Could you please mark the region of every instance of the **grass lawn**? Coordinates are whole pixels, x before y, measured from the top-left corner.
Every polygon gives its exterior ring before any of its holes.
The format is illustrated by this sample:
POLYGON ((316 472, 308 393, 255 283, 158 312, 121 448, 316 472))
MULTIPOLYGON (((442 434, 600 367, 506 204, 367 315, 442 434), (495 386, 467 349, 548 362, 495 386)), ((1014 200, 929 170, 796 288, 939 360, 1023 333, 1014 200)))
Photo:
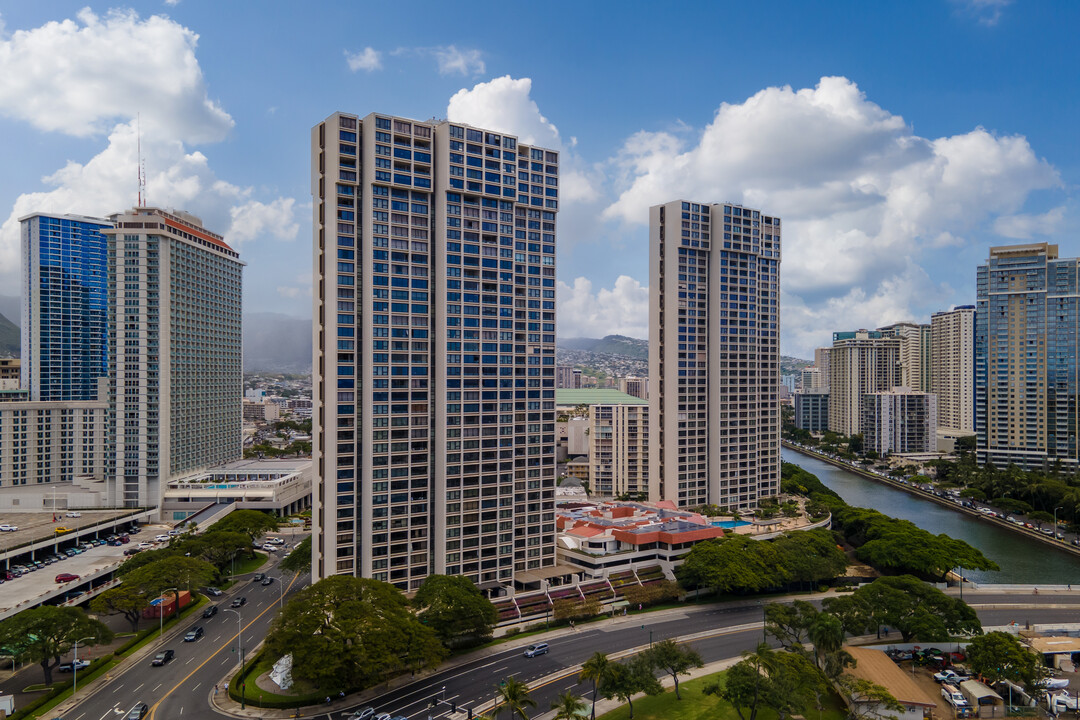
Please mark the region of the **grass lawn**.
POLYGON ((253 572, 264 564, 268 558, 266 553, 254 552, 255 558, 244 557, 238 560, 235 564, 235 569, 230 568, 232 574, 237 575, 253 572))
MULTIPOLYGON (((705 695, 702 691, 703 687, 725 674, 723 672, 693 680, 680 682, 681 700, 676 700, 674 690, 655 696, 634 699, 634 720, 739 720, 738 714, 729 703, 713 695, 705 695)), ((806 720, 843 720, 848 715, 843 702, 834 692, 824 699, 822 712, 812 708, 805 714, 806 720)), ((599 720, 629 720, 629 708, 625 705, 603 715, 599 720)), ((776 713, 766 708, 759 708, 758 720, 776 720, 776 713)))

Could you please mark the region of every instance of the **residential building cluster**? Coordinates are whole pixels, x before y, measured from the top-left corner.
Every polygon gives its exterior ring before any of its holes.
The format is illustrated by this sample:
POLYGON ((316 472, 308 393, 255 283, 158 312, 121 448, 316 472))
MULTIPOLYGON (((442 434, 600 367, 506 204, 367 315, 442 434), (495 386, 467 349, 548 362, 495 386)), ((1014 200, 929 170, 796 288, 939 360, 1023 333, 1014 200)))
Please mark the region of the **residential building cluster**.
POLYGON ((976 302, 932 314, 929 325, 904 322, 869 330, 834 332, 832 346, 815 351, 815 365, 804 370, 793 400, 796 427, 815 433, 862 434, 865 448, 881 454, 918 454, 952 451, 958 438, 975 437, 978 461, 1033 469, 1053 466, 1076 467, 1080 462, 1077 438, 1080 421, 1073 409, 1078 381, 1077 299, 1080 295, 1080 258, 1060 258, 1057 244, 1029 243, 990 248, 988 260, 976 269, 976 302))

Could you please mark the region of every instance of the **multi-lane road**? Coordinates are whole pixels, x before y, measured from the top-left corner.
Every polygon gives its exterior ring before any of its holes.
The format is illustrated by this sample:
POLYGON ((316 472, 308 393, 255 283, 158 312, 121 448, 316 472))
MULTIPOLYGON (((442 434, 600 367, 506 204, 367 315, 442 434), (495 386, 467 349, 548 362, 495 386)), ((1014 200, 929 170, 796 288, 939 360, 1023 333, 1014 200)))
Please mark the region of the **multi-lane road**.
MULTIPOLYGON (((761 604, 745 603, 725 606, 703 605, 589 624, 576 631, 561 631, 543 639, 551 645, 549 654, 526 659, 520 646, 477 654, 475 658, 448 664, 446 669, 345 709, 335 702, 332 712, 319 708, 304 709, 303 716, 338 720, 356 708, 368 706, 413 720, 446 718, 453 702, 459 711, 480 707, 494 697, 498 683, 509 676, 528 683, 544 682, 532 691, 539 715, 565 690, 587 697, 592 687, 578 684, 576 668, 596 652, 615 654, 667 638, 697 635, 691 643, 707 663, 733 657, 762 641, 761 604), (433 699, 442 701, 435 709, 429 706, 433 699)), ((176 650, 177 657, 164 667, 149 667, 152 655, 131 664, 105 682, 96 685, 63 720, 117 720, 138 701, 151 706, 154 720, 222 717, 211 705, 214 688, 240 662, 236 652, 237 616, 224 610, 235 595, 246 595, 247 603, 241 610, 244 648, 252 648, 265 636, 278 604, 278 586, 264 587, 251 581, 238 583, 227 595, 214 599, 224 609, 210 620, 190 619, 160 646, 176 650), (196 625, 202 625, 207 634, 196 643, 182 643, 183 632, 196 625)), ((982 594, 966 598, 976 606, 983 625, 992 626, 1014 622, 1051 623, 1080 622, 1080 593, 1038 596, 1039 608, 1020 608, 1034 603, 1032 595, 982 594)), ((291 576, 285 576, 285 586, 293 593, 309 581, 302 575, 289 587, 291 576)), ((246 717, 260 717, 263 713, 249 710, 246 717)), ((276 560, 266 571, 276 575, 276 560)), ((264 715, 282 717, 280 711, 264 715)))
POLYGON ((260 571, 276 578, 269 587, 251 581, 251 575, 243 576, 226 594, 210 600, 220 608, 214 617, 203 620, 201 610, 188 618, 159 642, 152 643, 145 657, 127 662, 107 679, 98 681, 85 691, 86 695, 64 714, 64 720, 120 720, 138 702, 146 703, 152 711, 146 716, 156 720, 217 717, 210 704, 216 684, 224 694, 223 677, 240 663, 237 639, 239 634, 245 654, 265 637, 278 608, 280 589, 285 599, 309 583, 309 576, 278 572, 278 558, 272 558, 260 571), (160 668, 151 666, 152 657, 161 649, 175 650, 175 658, 160 668), (204 637, 194 642, 183 642, 183 635, 196 626, 204 628, 204 637), (246 597, 246 604, 239 608, 240 617, 228 609, 233 598, 246 597))
MULTIPOLYGON (((495 696, 498 683, 509 676, 531 684, 543 680, 545 684, 532 690, 532 697, 538 704, 535 715, 545 712, 558 695, 568 690, 588 698, 592 684, 578 684, 576 668, 596 652, 611 654, 647 645, 662 639, 698 635, 691 643, 707 663, 737 656, 762 641, 762 608, 755 603, 738 606, 688 606, 683 610, 663 613, 663 620, 652 620, 647 616, 621 618, 599 625, 588 625, 575 632, 567 632, 546 640, 550 645, 550 653, 526 659, 520 646, 461 664, 356 705, 348 710, 367 706, 415 720, 437 719, 449 715, 452 701, 459 709, 480 708, 495 696), (429 708, 431 699, 445 700, 433 709, 429 708)), ((1080 597, 1074 596, 1039 597, 1044 607, 1026 610, 1017 608, 979 609, 978 613, 983 625, 994 626, 1017 622, 1080 622, 1080 597), (1071 607, 1045 607, 1047 603, 1071 607)), ((1012 595, 982 595, 968 599, 978 606, 1031 604, 1031 596, 1012 595)), ((315 709, 304 716, 340 718, 349 712, 320 713, 315 709)))

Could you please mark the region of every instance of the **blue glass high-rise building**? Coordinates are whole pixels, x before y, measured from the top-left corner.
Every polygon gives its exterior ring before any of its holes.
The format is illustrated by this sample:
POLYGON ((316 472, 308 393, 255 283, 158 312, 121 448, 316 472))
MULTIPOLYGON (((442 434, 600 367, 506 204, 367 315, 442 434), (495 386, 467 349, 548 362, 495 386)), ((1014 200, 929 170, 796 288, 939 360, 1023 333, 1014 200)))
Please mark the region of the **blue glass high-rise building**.
POLYGON ((1002 467, 1011 463, 1029 469, 1055 465, 1076 468, 1078 457, 1078 423, 1077 402, 1078 380, 1078 302, 1080 298, 1080 259, 1058 257, 1058 246, 1041 243, 991 248, 988 262, 977 269, 977 297, 975 331, 975 423, 978 459, 1002 467))
POLYGON ((108 220, 82 216, 35 213, 20 219, 22 247, 22 385, 33 401, 97 400, 99 379, 107 375, 108 368, 108 288, 107 239, 102 230, 113 227, 108 220))

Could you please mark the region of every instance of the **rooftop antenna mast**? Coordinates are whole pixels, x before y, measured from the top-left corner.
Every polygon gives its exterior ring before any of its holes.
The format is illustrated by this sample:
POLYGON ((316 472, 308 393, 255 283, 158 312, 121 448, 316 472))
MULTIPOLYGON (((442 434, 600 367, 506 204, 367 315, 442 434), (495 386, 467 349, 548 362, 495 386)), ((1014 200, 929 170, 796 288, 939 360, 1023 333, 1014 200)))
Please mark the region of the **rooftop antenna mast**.
POLYGON ((145 168, 144 161, 141 154, 141 112, 137 116, 137 134, 138 138, 137 142, 138 164, 137 168, 138 178, 138 206, 142 208, 145 191, 145 168))

